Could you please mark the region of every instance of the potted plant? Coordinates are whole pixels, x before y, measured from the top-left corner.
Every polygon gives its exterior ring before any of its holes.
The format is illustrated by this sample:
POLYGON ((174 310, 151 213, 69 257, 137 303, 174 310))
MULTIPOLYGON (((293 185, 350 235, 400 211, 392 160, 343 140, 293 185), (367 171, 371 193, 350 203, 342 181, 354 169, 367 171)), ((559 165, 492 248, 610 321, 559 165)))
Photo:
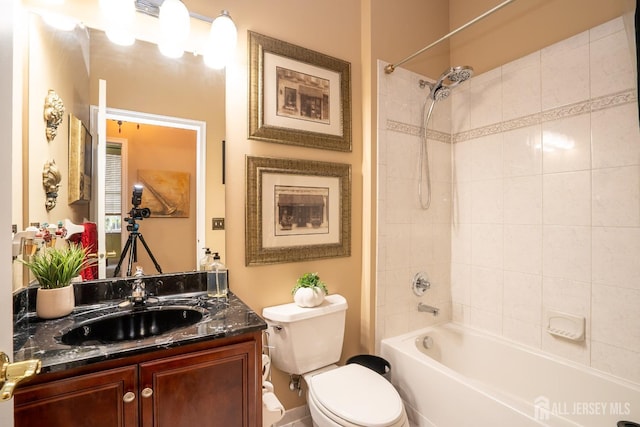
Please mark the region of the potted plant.
POLYGON ((75 303, 72 283, 82 269, 94 263, 87 258, 87 250, 77 245, 71 245, 60 248, 43 248, 29 260, 21 260, 31 271, 40 286, 37 291, 36 302, 36 312, 39 318, 51 319, 65 316, 73 311, 75 303))
POLYGON ((298 278, 296 284, 292 290, 292 294, 297 305, 301 307, 314 307, 320 305, 324 300, 324 296, 328 294, 328 290, 325 283, 321 280, 317 273, 305 273, 298 278))

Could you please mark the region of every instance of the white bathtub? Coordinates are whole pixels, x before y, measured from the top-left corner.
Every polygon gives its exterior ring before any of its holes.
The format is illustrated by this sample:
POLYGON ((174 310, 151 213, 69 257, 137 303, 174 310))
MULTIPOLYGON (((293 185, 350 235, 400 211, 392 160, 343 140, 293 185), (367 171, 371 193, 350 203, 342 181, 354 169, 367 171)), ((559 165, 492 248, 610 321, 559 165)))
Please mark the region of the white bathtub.
POLYGON ((615 427, 619 420, 640 422, 640 386, 580 365, 570 363, 507 340, 449 323, 420 330, 397 337, 386 339, 381 342, 381 355, 391 363, 391 379, 403 399, 413 427, 443 427, 476 426, 484 427, 571 426, 615 427), (434 343, 428 351, 421 344, 425 336, 430 336, 434 343))

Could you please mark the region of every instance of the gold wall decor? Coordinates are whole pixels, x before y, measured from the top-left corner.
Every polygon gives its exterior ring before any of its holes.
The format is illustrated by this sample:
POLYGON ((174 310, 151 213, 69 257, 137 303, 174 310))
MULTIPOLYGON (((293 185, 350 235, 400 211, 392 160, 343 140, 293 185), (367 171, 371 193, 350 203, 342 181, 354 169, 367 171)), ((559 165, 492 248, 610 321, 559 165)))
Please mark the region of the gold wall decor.
POLYGON ((62 122, 65 110, 63 102, 59 95, 53 90, 49 89, 47 96, 45 97, 44 114, 44 118, 46 122, 46 137, 48 142, 53 141, 57 134, 57 128, 62 122))
POLYGON ((45 206, 47 211, 52 210, 56 205, 58 194, 59 184, 61 180, 61 174, 55 163, 55 160, 45 162, 42 175, 42 181, 46 196, 45 206))
POLYGON ((351 73, 351 63, 298 46, 249 31, 250 51, 249 138, 262 141, 341 151, 352 152, 351 73))
POLYGON ((351 255, 351 164, 291 159, 246 156, 246 183, 247 187, 246 212, 246 244, 245 261, 247 266, 304 261, 336 257, 347 257, 351 255))
POLYGON ((69 159, 68 182, 68 204, 87 202, 91 200, 92 154, 92 137, 85 125, 76 117, 69 113, 69 159))

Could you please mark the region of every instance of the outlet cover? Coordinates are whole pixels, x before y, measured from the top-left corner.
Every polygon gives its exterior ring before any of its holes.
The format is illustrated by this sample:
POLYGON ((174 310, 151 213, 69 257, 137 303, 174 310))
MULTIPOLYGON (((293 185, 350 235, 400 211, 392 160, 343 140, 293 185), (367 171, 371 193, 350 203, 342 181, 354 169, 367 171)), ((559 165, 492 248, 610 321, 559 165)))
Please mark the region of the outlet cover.
POLYGON ((212 221, 212 230, 223 230, 225 229, 224 218, 213 218, 212 221))

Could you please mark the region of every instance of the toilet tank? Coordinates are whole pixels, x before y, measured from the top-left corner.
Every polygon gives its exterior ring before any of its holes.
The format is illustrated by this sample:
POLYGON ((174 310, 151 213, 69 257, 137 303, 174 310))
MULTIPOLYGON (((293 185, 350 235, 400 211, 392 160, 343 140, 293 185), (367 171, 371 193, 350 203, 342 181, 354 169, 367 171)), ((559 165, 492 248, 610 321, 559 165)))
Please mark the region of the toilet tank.
POLYGON ((343 342, 347 302, 345 298, 337 294, 333 294, 326 297, 323 303, 317 307, 307 308, 300 307, 293 303, 286 304, 264 308, 262 314, 269 326, 269 342, 272 364, 283 372, 300 375, 337 362, 340 358, 343 342))

